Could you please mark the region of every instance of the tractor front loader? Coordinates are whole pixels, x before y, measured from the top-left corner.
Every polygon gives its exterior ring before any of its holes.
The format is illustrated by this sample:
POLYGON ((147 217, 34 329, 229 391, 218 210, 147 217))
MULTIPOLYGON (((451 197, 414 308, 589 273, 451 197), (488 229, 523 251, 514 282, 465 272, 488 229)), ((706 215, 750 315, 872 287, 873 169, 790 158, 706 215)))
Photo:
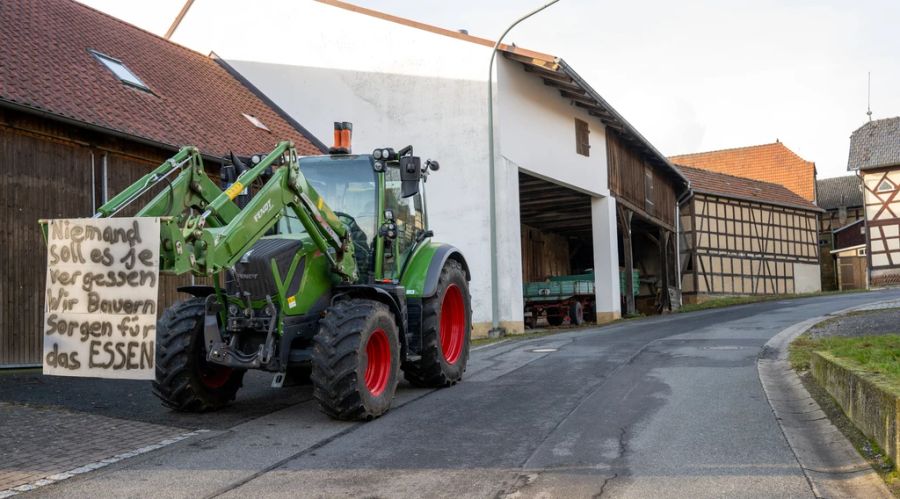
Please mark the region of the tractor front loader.
POLYGON ((222 169, 222 187, 205 174, 199 150, 189 146, 100 207, 94 217, 113 217, 155 188, 160 191, 137 211, 136 216, 161 218, 160 272, 210 277, 213 285, 182 287, 191 297, 165 310, 157 325, 156 377, 152 390, 167 406, 180 411, 216 410, 234 399, 248 368, 273 372, 273 386, 281 386, 286 377, 311 382, 315 398, 324 412, 337 419, 369 419, 381 415, 390 407, 401 372, 414 385, 433 387, 451 386, 461 379, 468 359, 471 324, 468 263, 454 246, 432 242, 425 209, 424 182, 438 164, 429 160, 423 165, 410 146, 397 151, 386 147, 365 155, 350 154, 350 123, 336 123, 335 146, 327 156, 298 157, 291 142, 281 142, 269 154, 244 159, 236 157, 222 169))

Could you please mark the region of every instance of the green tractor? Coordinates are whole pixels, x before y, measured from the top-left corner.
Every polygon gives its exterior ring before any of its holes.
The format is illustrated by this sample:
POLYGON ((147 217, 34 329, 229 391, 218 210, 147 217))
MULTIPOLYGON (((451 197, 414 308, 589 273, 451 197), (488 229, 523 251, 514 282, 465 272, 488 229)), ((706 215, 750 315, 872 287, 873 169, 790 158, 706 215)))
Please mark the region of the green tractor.
POLYGON ((198 149, 189 146, 102 206, 94 217, 110 217, 155 188, 158 192, 135 216, 161 218, 160 268, 162 273, 207 277, 210 284, 178 288, 192 297, 167 309, 158 322, 154 392, 166 406, 179 411, 206 411, 220 408, 234 399, 247 369, 274 372, 273 386, 281 386, 287 378, 312 383, 314 397, 326 415, 342 420, 371 419, 389 410, 402 371, 408 382, 421 387, 445 387, 459 382, 466 368, 471 331, 470 272, 462 253, 452 246, 432 241, 425 207, 424 182, 439 164, 429 160, 423 165, 410 146, 397 151, 386 147, 365 155, 350 154, 350 123, 335 123, 335 145, 327 156, 298 157, 291 142, 281 142, 271 153, 245 158, 233 157, 221 170, 222 187, 205 174, 198 149))

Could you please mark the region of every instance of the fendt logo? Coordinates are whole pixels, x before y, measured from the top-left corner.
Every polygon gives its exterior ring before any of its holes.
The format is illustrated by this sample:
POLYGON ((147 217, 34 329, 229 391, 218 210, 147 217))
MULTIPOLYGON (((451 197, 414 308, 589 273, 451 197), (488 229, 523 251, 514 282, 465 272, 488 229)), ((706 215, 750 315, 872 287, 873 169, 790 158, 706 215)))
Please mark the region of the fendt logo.
POLYGON ((258 222, 262 218, 264 214, 271 210, 273 206, 271 199, 270 199, 254 214, 253 219, 254 217, 254 222, 258 222))

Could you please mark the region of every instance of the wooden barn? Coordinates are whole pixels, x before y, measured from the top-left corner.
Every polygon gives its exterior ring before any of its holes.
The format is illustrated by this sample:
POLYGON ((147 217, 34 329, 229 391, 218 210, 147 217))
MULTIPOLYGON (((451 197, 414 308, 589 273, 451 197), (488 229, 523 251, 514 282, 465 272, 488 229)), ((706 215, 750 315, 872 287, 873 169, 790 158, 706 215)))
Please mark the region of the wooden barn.
MULTIPOLYGON (((817 205, 825 211, 820 218, 819 237, 820 260, 822 271, 822 289, 826 291, 840 289, 837 261, 838 256, 833 250, 844 247, 837 242, 837 231, 843 231, 850 225, 855 225, 856 231, 865 226, 855 224, 863 219, 863 196, 861 179, 856 175, 847 175, 839 177, 820 179, 816 180, 817 200, 817 205)), ((848 285, 847 280, 845 275, 845 285, 848 285)))
POLYGON ((690 180, 692 192, 681 204, 680 219, 682 228, 680 249, 681 279, 685 303, 697 303, 717 295, 757 295, 790 294, 819 291, 821 287, 817 244, 818 218, 822 210, 806 199, 783 186, 679 165, 680 170, 690 180))
POLYGON ((854 131, 851 137, 848 169, 857 171, 864 187, 866 253, 869 271, 869 284, 873 286, 900 285, 900 199, 898 195, 900 191, 900 117, 886 119, 871 121, 854 131))
MULTIPOLYGON (((4 208, 0 217, 3 244, 0 259, 0 367, 35 365, 41 362, 46 253, 37 222, 41 218, 87 217, 111 196, 174 154, 181 145, 198 145, 212 171, 229 151, 244 155, 270 150, 278 140, 292 139, 304 154, 318 153, 323 145, 245 84, 231 75, 226 67, 214 59, 189 50, 71 0, 19 0, 0 7, 0 69, 0 196, 4 208)), ((191 278, 164 278, 160 298, 164 305, 176 299, 175 287, 191 278)))
POLYGON ((617 200, 617 228, 619 236, 619 262, 623 272, 623 314, 668 312, 681 304, 681 290, 678 279, 678 264, 676 244, 678 200, 688 192, 688 180, 660 155, 644 148, 614 131, 609 131, 607 139, 607 159, 609 167, 609 188, 617 200), (635 269, 638 273, 639 289, 633 290, 635 269))

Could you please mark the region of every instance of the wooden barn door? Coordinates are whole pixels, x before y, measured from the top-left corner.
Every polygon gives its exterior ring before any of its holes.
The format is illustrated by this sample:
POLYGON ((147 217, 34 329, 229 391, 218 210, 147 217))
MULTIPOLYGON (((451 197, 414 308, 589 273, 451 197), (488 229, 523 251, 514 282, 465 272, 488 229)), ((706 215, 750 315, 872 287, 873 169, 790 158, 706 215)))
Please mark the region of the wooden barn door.
POLYGON ((866 259, 862 256, 852 256, 850 257, 841 257, 838 264, 840 276, 840 286, 841 290, 859 289, 865 289, 866 273, 866 259))

